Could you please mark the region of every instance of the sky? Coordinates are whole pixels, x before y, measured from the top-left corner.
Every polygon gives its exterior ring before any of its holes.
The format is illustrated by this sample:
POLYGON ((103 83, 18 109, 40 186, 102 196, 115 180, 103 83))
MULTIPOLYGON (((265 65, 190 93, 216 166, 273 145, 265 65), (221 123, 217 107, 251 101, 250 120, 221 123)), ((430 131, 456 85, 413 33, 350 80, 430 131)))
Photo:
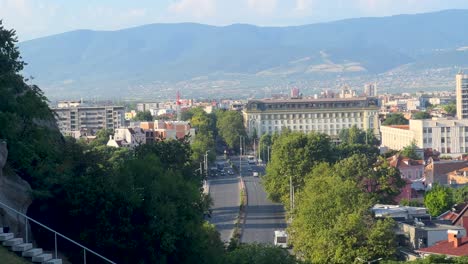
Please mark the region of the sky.
POLYGON ((114 30, 152 23, 163 23, 194 22, 222 26, 237 23, 245 23, 263 26, 283 26, 307 24, 359 17, 376 17, 400 14, 409 14, 429 12, 447 9, 468 9, 468 0, 132 0, 4 0, 0 0, 0 17, 5 27, 15 29, 20 41, 31 39, 78 29, 109 30, 114 30))

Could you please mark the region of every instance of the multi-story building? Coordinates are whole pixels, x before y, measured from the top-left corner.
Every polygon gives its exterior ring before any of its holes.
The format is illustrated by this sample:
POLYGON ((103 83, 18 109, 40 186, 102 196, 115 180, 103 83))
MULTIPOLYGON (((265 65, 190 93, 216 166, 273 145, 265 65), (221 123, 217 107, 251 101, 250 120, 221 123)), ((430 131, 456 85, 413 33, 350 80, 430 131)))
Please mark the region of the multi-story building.
POLYGON ((313 131, 325 133, 331 136, 337 136, 340 130, 354 126, 354 125, 363 130, 372 129, 377 136, 379 134, 378 103, 376 98, 369 98, 362 97, 358 98, 333 98, 311 99, 287 99, 279 100, 275 99, 249 100, 243 111, 244 122, 247 132, 251 135, 256 131, 257 135, 268 133, 280 132, 286 128, 292 131, 301 131, 306 133, 313 131))
POLYGON ((457 117, 460 119, 468 119, 468 75, 466 75, 462 73, 458 73, 456 76, 456 97, 457 113, 457 117))
POLYGON ((377 95, 377 89, 376 84, 366 84, 364 87, 364 92, 366 96, 372 97, 376 97, 377 95))
POLYGON ((423 120, 410 120, 409 126, 381 126, 381 135, 382 145, 391 149, 400 150, 414 142, 419 148, 435 150, 445 155, 460 155, 466 153, 468 150, 468 120, 446 119, 427 119, 423 120))
POLYGON ((98 130, 105 129, 113 130, 124 126, 125 110, 123 106, 92 106, 74 105, 54 109, 53 109, 57 115, 57 123, 62 134, 78 138, 81 136, 86 135, 90 136, 95 134, 98 130))

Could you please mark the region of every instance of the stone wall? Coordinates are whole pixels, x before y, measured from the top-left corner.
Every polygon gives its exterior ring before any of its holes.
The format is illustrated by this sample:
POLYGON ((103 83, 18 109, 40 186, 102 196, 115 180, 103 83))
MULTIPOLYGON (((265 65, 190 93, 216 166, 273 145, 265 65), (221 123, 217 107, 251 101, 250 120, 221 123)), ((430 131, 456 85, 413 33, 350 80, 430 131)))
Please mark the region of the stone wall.
MULTIPOLYGON (((14 173, 6 173, 4 168, 7 160, 8 155, 7 142, 0 142, 0 202, 1 202, 26 215, 29 206, 32 202, 31 193, 31 188, 29 184, 14 173)), ((15 233, 15 237, 25 237, 25 218, 18 215, 14 212, 5 208, 0 205, 0 227, 9 227, 11 232, 15 233)))

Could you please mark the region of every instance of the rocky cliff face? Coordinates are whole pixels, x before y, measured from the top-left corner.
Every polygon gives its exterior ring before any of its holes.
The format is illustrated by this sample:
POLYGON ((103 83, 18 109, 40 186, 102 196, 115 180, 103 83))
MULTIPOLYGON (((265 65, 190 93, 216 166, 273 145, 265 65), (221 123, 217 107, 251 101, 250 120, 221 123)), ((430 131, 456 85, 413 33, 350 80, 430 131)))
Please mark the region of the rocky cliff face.
MULTIPOLYGON (((14 173, 5 173, 4 170, 8 155, 7 144, 4 142, 0 142, 0 202, 1 202, 24 214, 26 214, 28 207, 32 203, 31 192, 31 188, 29 184, 14 173)), ((9 227, 11 232, 15 233, 16 237, 24 237, 26 224, 25 218, 18 215, 14 212, 5 208, 0 205, 0 227, 9 227)))

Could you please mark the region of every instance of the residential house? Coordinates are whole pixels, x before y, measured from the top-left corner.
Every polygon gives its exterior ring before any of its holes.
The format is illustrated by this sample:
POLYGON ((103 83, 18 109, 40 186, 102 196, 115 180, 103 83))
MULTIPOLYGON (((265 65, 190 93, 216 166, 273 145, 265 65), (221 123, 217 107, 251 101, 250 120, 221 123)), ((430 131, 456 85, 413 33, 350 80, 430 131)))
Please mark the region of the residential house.
POLYGON ((371 209, 374 214, 375 218, 381 218, 388 217, 392 218, 396 221, 406 221, 416 219, 430 219, 430 216, 427 211, 427 208, 423 207, 402 206, 398 205, 394 205, 376 204, 371 209))
POLYGON ((122 147, 126 147, 133 148, 139 145, 147 143, 146 142, 146 134, 144 130, 138 127, 134 127, 136 128, 124 128, 116 129, 113 136, 111 135, 107 144, 107 146, 115 147, 117 148, 122 147))
POLYGON ((448 184, 450 184, 452 186, 464 185, 468 184, 468 167, 466 167, 464 168, 450 172, 447 174, 448 180, 448 184))
POLYGON ((437 244, 437 243, 446 239, 448 230, 456 230, 460 234, 464 235, 467 233, 463 227, 455 226, 425 219, 415 219, 414 221, 400 222, 398 224, 398 234, 400 247, 401 246, 407 247, 413 249, 419 249, 423 248, 430 247, 437 244))
POLYGON ((465 237, 463 233, 456 229, 452 230, 447 230, 447 240, 441 241, 432 246, 425 247, 420 249, 416 251, 423 257, 430 255, 445 255, 451 257, 455 257, 468 256, 468 237, 465 237))
POLYGON ((429 158, 426 167, 425 166, 426 183, 429 187, 436 183, 443 185, 449 185, 449 174, 454 171, 460 170, 468 167, 468 161, 464 160, 444 160, 436 161, 432 158, 429 158))
POLYGON ((399 203, 402 199, 406 199, 410 200, 418 197, 417 191, 421 190, 425 190, 424 179, 425 181, 424 172, 424 160, 415 160, 408 158, 403 157, 398 154, 387 159, 390 166, 397 168, 400 172, 402 179, 405 180, 406 184, 401 190, 400 195, 395 198, 395 202, 399 203))
POLYGON ((453 225, 460 226, 464 228, 467 233, 468 233, 468 202, 464 202, 466 203, 457 204, 450 210, 439 216, 439 219, 447 220, 451 221, 453 225))

